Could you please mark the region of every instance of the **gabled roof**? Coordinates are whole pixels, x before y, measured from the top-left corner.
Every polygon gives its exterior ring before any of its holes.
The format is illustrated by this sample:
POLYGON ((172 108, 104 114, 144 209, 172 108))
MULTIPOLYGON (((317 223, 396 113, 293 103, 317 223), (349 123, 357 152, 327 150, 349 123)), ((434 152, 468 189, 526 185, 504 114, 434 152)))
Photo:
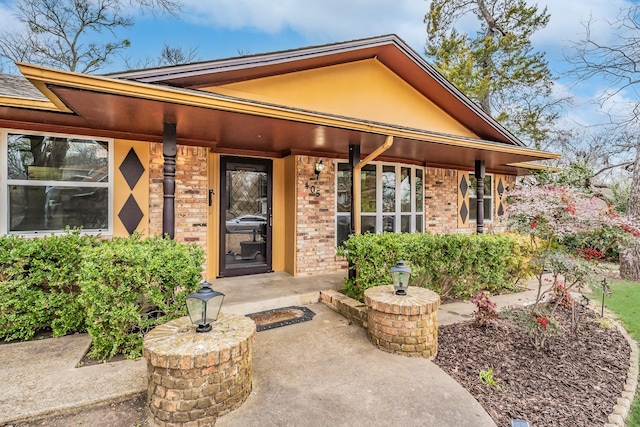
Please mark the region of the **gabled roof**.
POLYGON ((170 85, 175 87, 196 89, 205 87, 218 86, 253 79, 261 78, 375 58, 426 97, 433 101, 448 114, 485 140, 520 146, 526 146, 521 141, 461 92, 395 34, 370 38, 278 52, 172 66, 162 67, 108 74, 108 77, 131 80, 146 83, 170 85))
POLYGON ((379 159, 447 168, 472 169, 475 160, 484 160, 488 172, 518 174, 528 173, 524 162, 560 157, 555 154, 528 148, 498 123, 485 114, 396 36, 386 36, 369 39, 240 58, 96 76, 52 69, 26 64, 17 64, 21 72, 47 99, 0 97, 0 126, 39 131, 69 133, 145 141, 162 142, 164 122, 176 123, 176 135, 180 144, 206 146, 220 153, 274 157, 282 157, 292 154, 348 158, 349 145, 359 145, 363 157, 379 149, 388 137, 396 138, 394 144, 379 159), (377 63, 395 76, 398 82, 431 102, 470 131, 469 135, 453 134, 422 126, 417 127, 381 118, 362 117, 242 96, 225 91, 223 85, 271 76, 284 76, 304 70, 320 70, 331 65, 363 63, 377 63))

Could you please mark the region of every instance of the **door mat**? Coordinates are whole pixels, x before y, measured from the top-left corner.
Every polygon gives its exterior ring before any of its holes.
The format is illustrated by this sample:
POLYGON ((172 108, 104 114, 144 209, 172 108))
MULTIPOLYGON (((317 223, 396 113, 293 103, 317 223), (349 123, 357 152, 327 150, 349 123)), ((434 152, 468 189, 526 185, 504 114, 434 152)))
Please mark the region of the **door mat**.
POLYGON ((288 307, 278 308, 255 313, 248 314, 247 317, 251 318, 256 324, 258 332, 311 320, 316 315, 313 311, 306 307, 300 306, 290 306, 288 307))

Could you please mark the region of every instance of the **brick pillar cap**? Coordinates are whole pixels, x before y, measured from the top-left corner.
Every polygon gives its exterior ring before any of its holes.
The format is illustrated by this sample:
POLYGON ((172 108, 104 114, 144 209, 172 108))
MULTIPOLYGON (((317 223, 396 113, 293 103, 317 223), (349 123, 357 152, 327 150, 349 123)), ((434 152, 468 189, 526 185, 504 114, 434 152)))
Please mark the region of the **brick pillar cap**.
POLYGON ((365 290, 364 297, 366 306, 376 311, 387 313, 403 313, 407 311, 407 308, 414 307, 410 314, 417 314, 430 313, 436 310, 440 304, 440 298, 438 294, 428 289, 414 286, 409 286, 407 290, 407 295, 396 295, 392 285, 376 286, 365 290))

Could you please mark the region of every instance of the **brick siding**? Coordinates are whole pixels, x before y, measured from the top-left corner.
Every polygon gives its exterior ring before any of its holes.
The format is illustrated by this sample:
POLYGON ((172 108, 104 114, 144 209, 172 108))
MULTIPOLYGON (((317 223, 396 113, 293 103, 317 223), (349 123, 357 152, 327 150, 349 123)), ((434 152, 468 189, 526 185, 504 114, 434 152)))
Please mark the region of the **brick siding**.
MULTIPOLYGON (((207 149, 202 147, 178 146, 176 161, 176 183, 175 206, 176 213, 175 224, 175 240, 183 242, 194 242, 205 250, 207 249, 207 212, 208 208, 207 199, 208 195, 207 168, 207 149)), ((162 234, 163 187, 163 171, 164 161, 161 144, 151 142, 150 149, 150 165, 149 226, 150 234, 162 234)))
POLYGON ((428 167, 425 170, 424 190, 425 192, 425 232, 442 234, 447 233, 453 233, 457 231, 457 170, 428 167))
POLYGON ((306 276, 331 273, 346 270, 346 264, 343 259, 337 257, 335 251, 335 228, 336 224, 335 211, 335 178, 336 162, 330 159, 323 159, 316 157, 298 156, 296 160, 297 193, 296 198, 297 210, 296 214, 297 220, 296 253, 297 275, 306 276), (322 159, 325 167, 317 182, 309 178, 315 178, 314 169, 315 163, 322 159), (304 187, 307 183, 314 186, 320 193, 319 198, 309 194, 311 190, 304 187))

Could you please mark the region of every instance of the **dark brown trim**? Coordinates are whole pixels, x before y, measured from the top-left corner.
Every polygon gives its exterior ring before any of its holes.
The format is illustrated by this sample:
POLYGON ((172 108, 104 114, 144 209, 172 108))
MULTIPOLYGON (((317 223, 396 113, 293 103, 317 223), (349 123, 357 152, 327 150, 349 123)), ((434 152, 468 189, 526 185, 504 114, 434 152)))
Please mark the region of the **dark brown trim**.
POLYGON ((219 277, 229 277, 272 272, 272 214, 273 192, 273 163, 271 159, 247 157, 227 156, 220 156, 220 196, 219 241, 219 277), (267 173, 267 213, 266 242, 266 257, 265 264, 260 266, 236 268, 231 269, 225 268, 226 263, 225 259, 226 253, 226 212, 228 203, 227 184, 227 171, 230 165, 235 164, 256 166, 267 173))
POLYGON ((214 147, 212 152, 221 154, 222 155, 226 155, 242 157, 250 157, 273 158, 281 158, 285 157, 279 152, 265 151, 247 150, 231 148, 218 147, 214 147))
POLYGON ((476 160, 475 163, 474 174, 476 181, 477 212, 476 213, 476 230, 477 234, 482 234, 484 230, 484 189, 485 167, 485 162, 482 160, 476 160))

